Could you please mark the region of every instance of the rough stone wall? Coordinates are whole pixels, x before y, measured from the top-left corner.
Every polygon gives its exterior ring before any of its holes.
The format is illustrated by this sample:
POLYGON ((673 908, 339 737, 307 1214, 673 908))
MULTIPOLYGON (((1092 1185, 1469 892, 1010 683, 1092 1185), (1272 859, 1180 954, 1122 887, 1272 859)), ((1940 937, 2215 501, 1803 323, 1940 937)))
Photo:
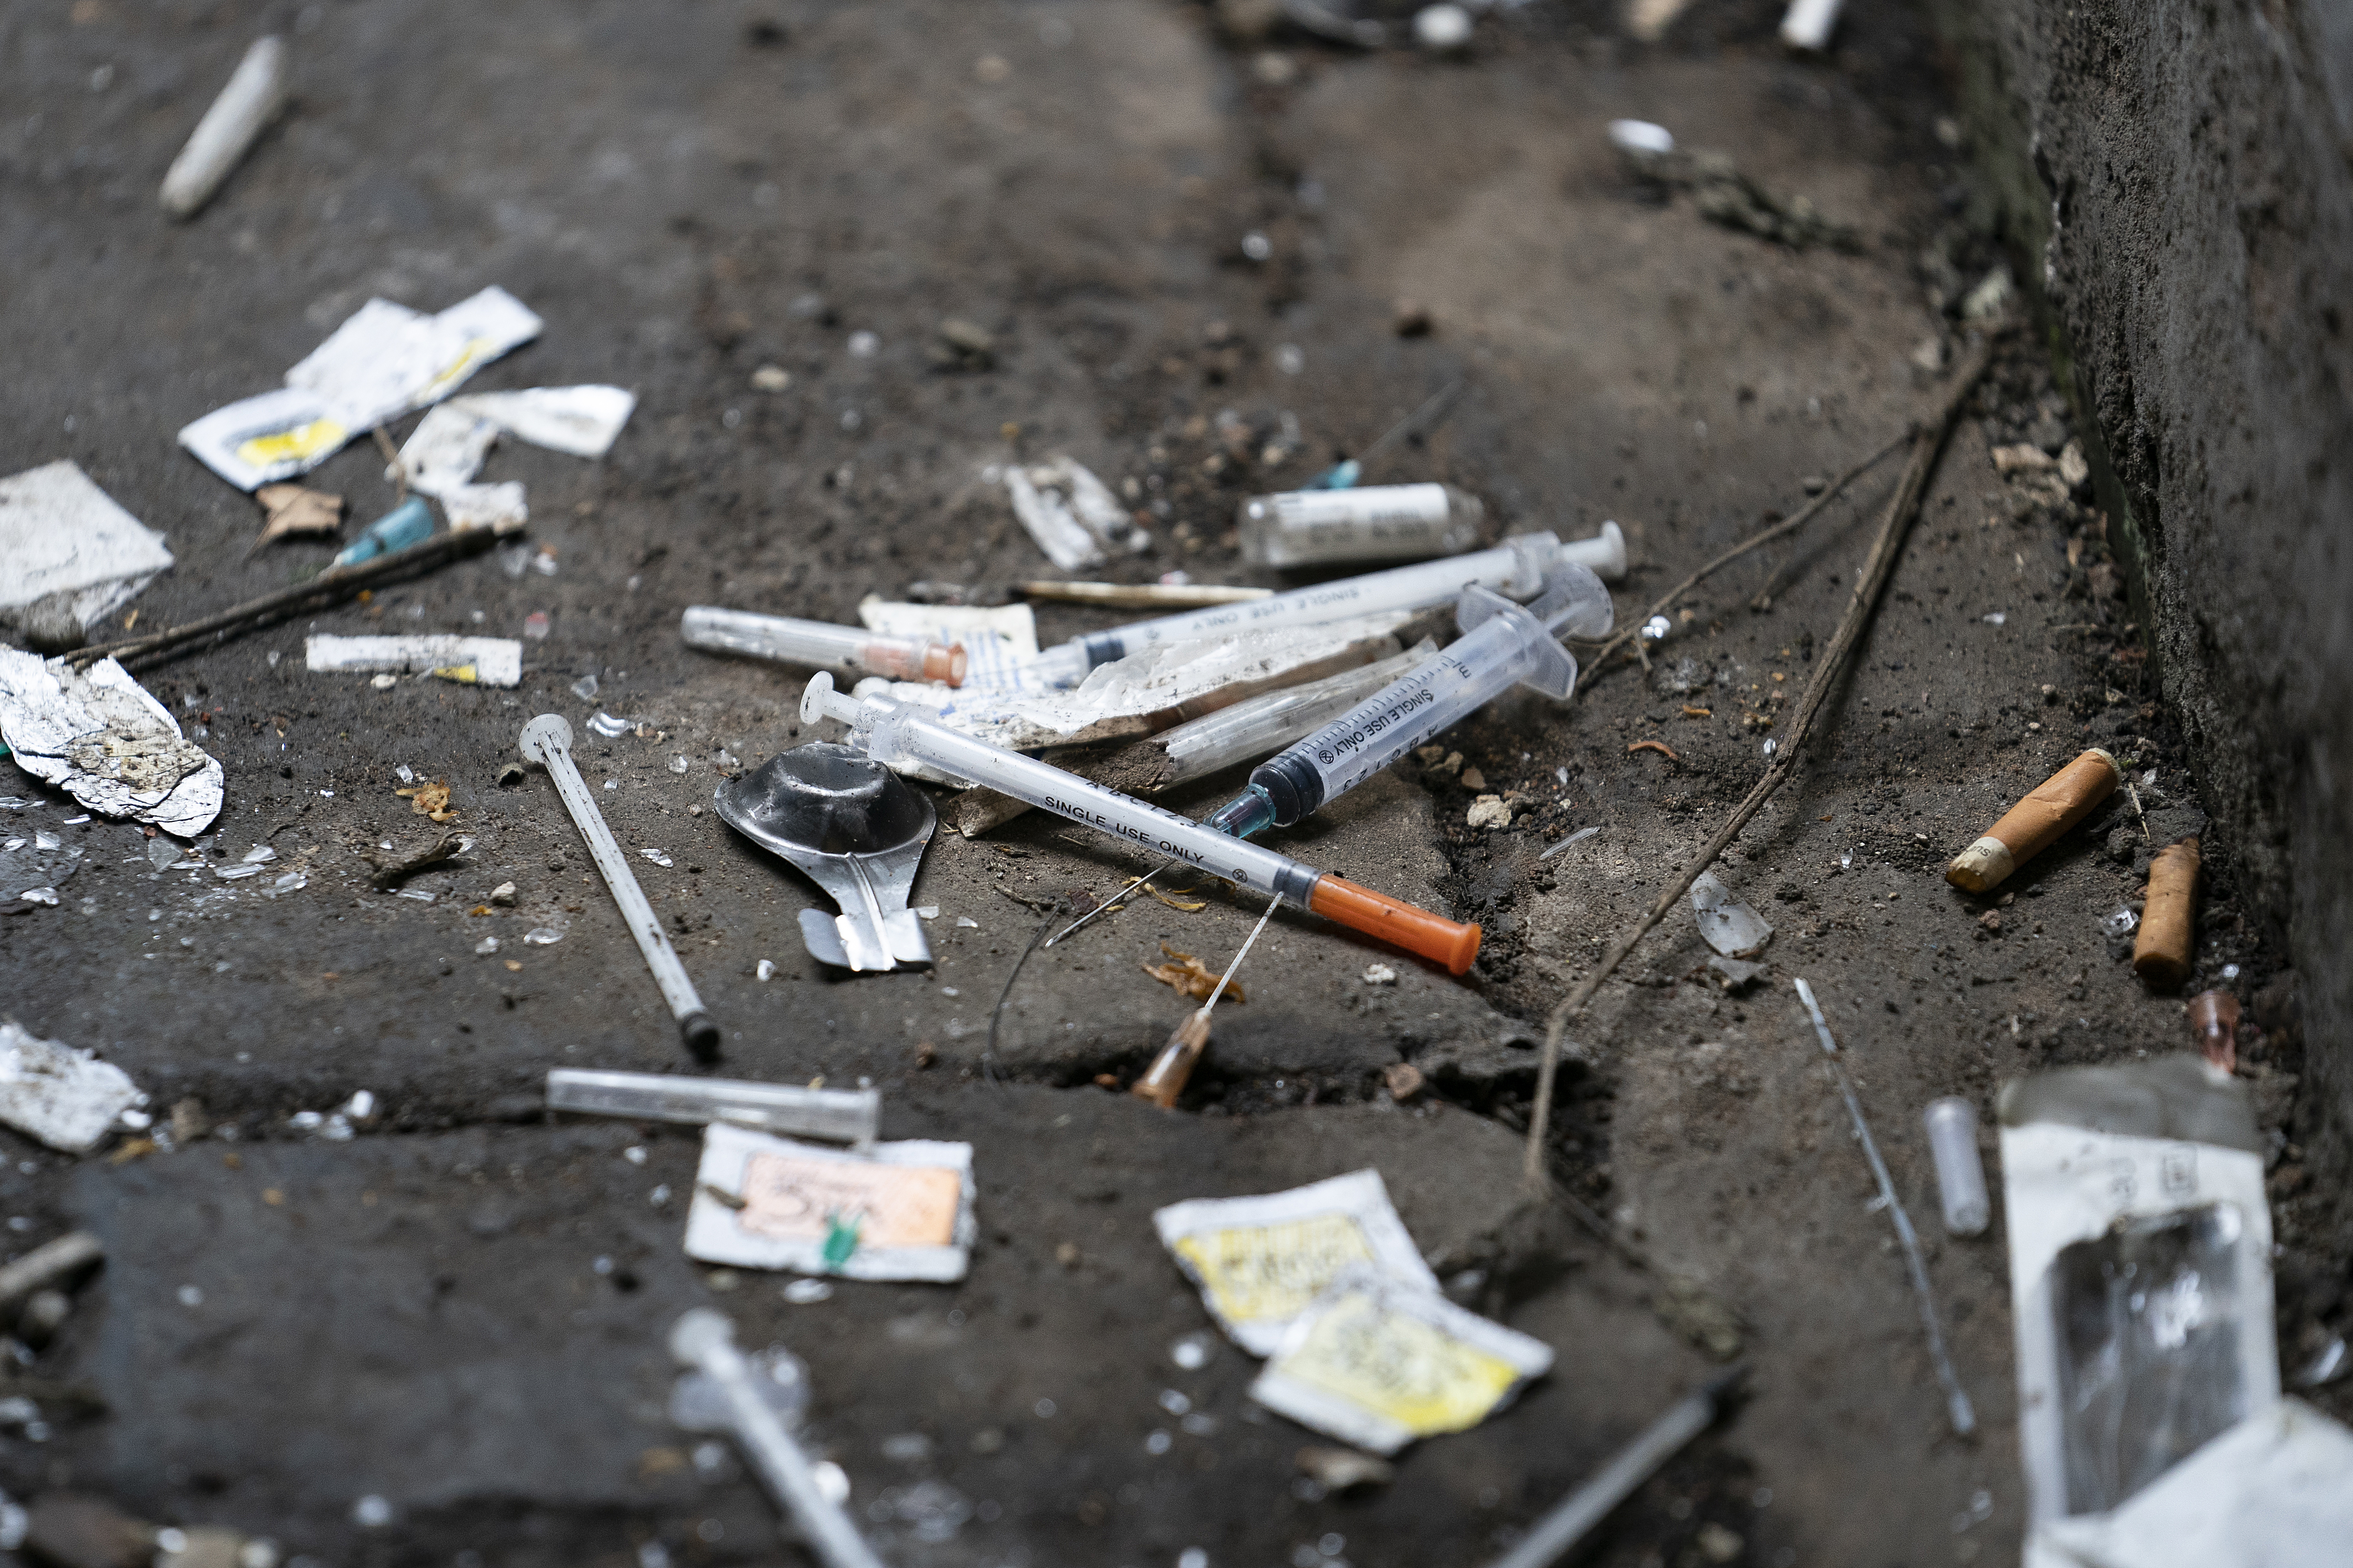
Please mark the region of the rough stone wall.
POLYGON ((2319 1142, 2339 1171, 2353 1163, 2353 405, 2346 382, 2353 320, 2353 8, 2327 0, 2094 0, 2063 6, 2031 0, 1987 0, 1945 6, 1991 216, 2021 261, 2064 380, 2103 447, 2095 471, 2168 697, 2179 713, 2216 823, 2208 847, 2284 939, 2299 973, 2319 1142))

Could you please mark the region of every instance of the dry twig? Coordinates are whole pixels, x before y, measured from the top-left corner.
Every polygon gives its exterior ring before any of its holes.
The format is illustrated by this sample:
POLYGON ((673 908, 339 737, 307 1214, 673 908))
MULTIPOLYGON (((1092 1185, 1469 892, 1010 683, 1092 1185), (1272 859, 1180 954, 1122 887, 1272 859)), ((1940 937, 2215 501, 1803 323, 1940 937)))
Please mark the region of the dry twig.
POLYGON ((1525 1150, 1524 1178, 1532 1190, 1545 1186, 1544 1150, 1559 1056, 1568 1019, 1579 1014, 1638 942, 1659 923, 1794 771, 1815 719, 1866 631, 1905 542, 1927 482, 1958 415, 1989 362, 1992 342, 1981 342, 1959 368, 1936 415, 1914 437, 1913 449, 1838 630, 1824 651, 1812 680, 1800 699, 1778 752, 1755 788, 1645 913, 1609 948, 1599 966, 1550 1014, 1525 1150))

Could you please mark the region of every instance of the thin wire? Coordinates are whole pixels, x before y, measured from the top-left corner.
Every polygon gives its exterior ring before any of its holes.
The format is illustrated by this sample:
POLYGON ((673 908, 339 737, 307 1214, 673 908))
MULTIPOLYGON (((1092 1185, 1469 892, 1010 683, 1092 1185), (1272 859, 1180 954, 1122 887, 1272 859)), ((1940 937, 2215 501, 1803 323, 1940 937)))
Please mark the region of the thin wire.
POLYGON ((1793 983, 1826 1052, 1860 1141, 1902 1244, 1926 1328, 1934 1368, 1947 1399, 1951 1421, 1957 1433, 1967 1436, 1976 1426, 1972 1405, 1948 1357, 1917 1237, 1874 1142, 1852 1087, 1839 1060, 1839 1050, 1809 983, 1801 976, 1793 983))
POLYGON ((1277 893, 1209 996, 1199 1010, 1202 1016, 1207 1017, 1280 904, 1283 895, 1277 893))
POLYGON ((1601 826, 1597 824, 1576 831, 1540 853, 1536 858, 1540 861, 1546 859, 1575 844, 1601 831, 1601 826))
POLYGON ((1140 890, 1152 880, 1176 862, 1176 857, 1170 857, 1151 871, 1134 879, 1124 888, 1047 940, 1042 946, 1051 947, 1101 915, 1119 906, 1121 900, 1140 890))
POLYGON ((1459 377, 1428 399, 1420 406, 1399 421, 1362 451, 1352 455, 1360 467, 1368 458, 1385 450, 1396 441, 1413 432, 1427 418, 1432 418, 1462 390, 1465 383, 1459 377))
POLYGON ((1039 950, 1059 914, 1050 915, 1017 961, 1008 977, 991 1016, 988 1033, 983 1054, 983 1079, 994 1086, 999 1083, 993 1070, 992 1059, 995 1052, 1000 1023, 1015 983, 1030 956, 1039 950))

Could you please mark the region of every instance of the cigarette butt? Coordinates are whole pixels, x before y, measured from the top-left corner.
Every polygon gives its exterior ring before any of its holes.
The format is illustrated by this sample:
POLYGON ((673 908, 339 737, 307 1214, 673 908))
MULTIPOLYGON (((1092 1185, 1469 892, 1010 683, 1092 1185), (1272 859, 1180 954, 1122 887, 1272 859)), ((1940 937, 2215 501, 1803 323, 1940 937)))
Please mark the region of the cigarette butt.
POLYGON ((2159 852, 2152 862, 2144 912, 2134 954, 2134 968, 2145 982, 2163 991, 2179 988, 2189 973, 2195 940, 2195 911, 2200 865, 2200 840, 2191 837, 2159 852))
POLYGON ((209 200, 286 102, 288 77, 287 47, 277 37, 264 37, 253 44, 168 170, 161 188, 160 202, 167 213, 177 218, 190 218, 209 200))
POLYGON ((1163 1109, 1173 1108, 1208 1043, 1209 1025, 1206 1010, 1190 1012, 1169 1037, 1144 1076, 1131 1089, 1132 1093, 1163 1109))
POLYGON ((2088 815, 2116 789, 2122 773, 2110 753, 2097 748, 2086 751, 2020 801, 1985 834, 1953 860, 1947 870, 1947 880, 1968 893, 1982 893, 1990 889, 2088 815))

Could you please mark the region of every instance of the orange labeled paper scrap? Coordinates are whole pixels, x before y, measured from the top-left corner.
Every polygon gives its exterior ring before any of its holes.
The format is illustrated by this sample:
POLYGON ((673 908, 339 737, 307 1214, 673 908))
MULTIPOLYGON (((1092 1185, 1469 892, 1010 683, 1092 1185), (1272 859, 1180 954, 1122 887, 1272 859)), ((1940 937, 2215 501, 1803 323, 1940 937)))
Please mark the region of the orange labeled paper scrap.
POLYGON ((752 1154, 745 1165, 740 1224, 755 1234, 786 1239, 823 1241, 832 1221, 856 1225, 862 1247, 951 1246, 964 1184, 961 1173, 952 1168, 862 1163, 764 1152, 752 1154))

